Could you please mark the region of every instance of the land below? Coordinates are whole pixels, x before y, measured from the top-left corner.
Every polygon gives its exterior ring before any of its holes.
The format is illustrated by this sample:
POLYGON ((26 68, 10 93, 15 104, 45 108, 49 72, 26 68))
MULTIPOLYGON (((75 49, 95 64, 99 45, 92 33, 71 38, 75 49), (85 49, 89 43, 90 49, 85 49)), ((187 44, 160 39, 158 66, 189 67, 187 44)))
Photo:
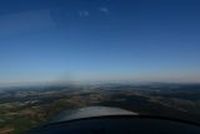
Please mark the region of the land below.
POLYGON ((104 84, 82 85, 42 86, 19 87, 1 88, 0 93, 0 134, 19 134, 23 133, 32 128, 46 123, 53 118, 62 111, 85 107, 90 106, 104 106, 117 107, 132 111, 144 115, 161 116, 191 121, 193 122, 200 123, 200 84, 173 84, 155 83, 150 84, 137 85, 131 84, 104 84))

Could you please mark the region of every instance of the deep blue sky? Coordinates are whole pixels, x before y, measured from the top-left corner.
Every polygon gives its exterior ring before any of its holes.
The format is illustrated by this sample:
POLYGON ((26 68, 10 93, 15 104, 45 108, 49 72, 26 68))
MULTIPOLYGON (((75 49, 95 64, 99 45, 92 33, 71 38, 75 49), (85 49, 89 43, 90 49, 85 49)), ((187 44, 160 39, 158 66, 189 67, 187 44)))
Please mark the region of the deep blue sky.
POLYGON ((143 81, 170 82, 200 82, 200 2, 192 0, 96 0, 12 0, 0 1, 0 83, 9 83, 16 82, 23 83, 27 82, 62 81, 68 80, 73 81, 104 80, 120 80, 143 81))

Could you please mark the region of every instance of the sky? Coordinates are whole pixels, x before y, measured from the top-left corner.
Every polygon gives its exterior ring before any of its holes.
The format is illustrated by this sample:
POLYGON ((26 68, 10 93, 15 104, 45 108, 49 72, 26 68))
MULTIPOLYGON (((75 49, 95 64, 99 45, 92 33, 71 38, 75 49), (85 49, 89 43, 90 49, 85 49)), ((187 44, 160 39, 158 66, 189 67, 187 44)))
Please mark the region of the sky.
POLYGON ((80 81, 122 81, 143 82, 196 82, 200 83, 200 2, 196 0, 113 0, 18 0, 8 0, 0 2, 0 84, 39 82, 80 81))

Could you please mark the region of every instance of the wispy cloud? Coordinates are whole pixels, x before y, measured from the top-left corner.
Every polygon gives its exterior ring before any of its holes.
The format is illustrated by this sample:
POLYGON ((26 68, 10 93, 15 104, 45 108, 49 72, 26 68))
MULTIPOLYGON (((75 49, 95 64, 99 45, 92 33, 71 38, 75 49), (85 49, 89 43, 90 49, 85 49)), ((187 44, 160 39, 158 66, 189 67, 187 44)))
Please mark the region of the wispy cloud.
POLYGON ((55 24, 53 19, 49 10, 40 10, 36 11, 20 12, 18 13, 1 15, 0 18, 0 38, 9 36, 8 37, 26 33, 29 33, 43 31, 51 29, 55 27, 55 24))
POLYGON ((101 13, 102 12, 106 14, 110 13, 109 12, 109 9, 105 7, 101 7, 98 9, 101 13))
POLYGON ((89 11, 85 10, 81 11, 78 12, 78 13, 80 17, 86 17, 90 16, 90 15, 89 11))

